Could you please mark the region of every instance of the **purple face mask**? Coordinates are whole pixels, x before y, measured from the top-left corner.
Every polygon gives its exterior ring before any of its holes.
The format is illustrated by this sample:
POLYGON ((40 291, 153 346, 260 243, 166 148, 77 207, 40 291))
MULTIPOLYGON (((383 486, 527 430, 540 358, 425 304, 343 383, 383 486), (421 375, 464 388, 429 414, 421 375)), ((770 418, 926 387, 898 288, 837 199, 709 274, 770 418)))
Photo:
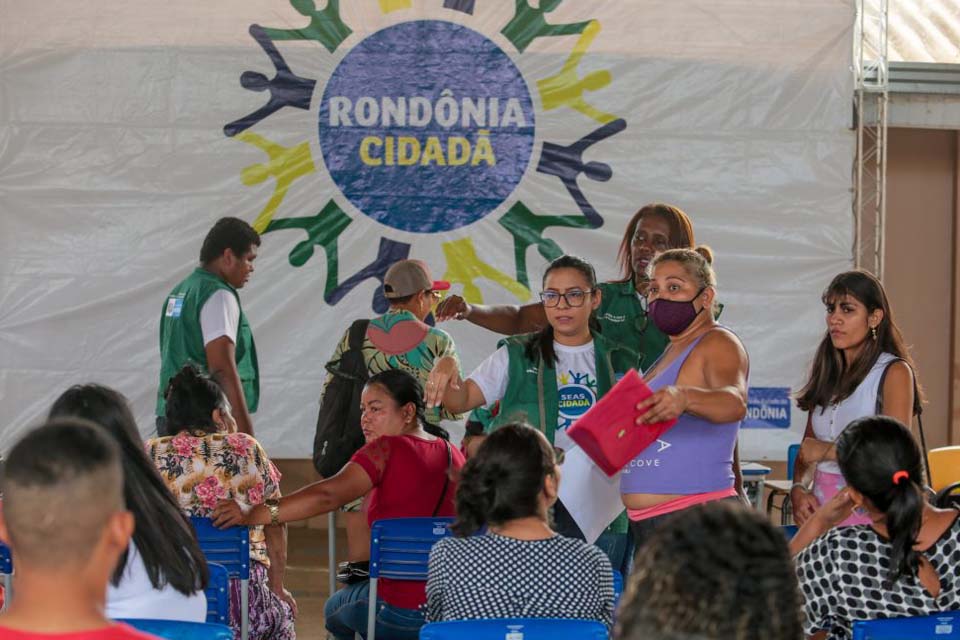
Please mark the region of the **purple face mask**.
POLYGON ((658 329, 668 336, 673 336, 681 334, 688 328, 703 309, 697 311, 693 303, 703 292, 706 288, 702 288, 693 298, 687 301, 675 301, 658 298, 649 303, 648 315, 658 329))

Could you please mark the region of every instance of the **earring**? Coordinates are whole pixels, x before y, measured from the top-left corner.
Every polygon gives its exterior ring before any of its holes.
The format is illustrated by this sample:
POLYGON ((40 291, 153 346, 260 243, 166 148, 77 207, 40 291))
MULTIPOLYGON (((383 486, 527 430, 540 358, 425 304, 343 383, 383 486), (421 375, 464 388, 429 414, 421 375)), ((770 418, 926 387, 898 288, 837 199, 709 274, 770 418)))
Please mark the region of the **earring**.
POLYGON ((877 331, 876 327, 871 327, 871 336, 874 341, 878 340, 877 339, 877 331))

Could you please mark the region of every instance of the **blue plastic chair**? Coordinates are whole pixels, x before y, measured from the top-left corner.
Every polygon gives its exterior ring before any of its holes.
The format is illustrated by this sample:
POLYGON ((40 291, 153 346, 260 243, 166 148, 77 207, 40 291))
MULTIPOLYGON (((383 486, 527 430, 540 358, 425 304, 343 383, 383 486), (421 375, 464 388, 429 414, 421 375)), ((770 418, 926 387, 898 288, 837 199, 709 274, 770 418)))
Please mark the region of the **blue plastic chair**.
POLYGON ((960 611, 953 611, 927 616, 902 618, 882 619, 855 622, 853 626, 853 640, 955 640, 960 639, 960 611))
POLYGON ((226 568, 230 578, 240 579, 241 613, 241 639, 247 640, 249 629, 249 605, 248 601, 250 570, 249 543, 249 531, 247 527, 233 527, 222 530, 214 527, 210 518, 191 517, 190 519, 196 532, 200 547, 209 563, 219 564, 226 568))
POLYGON ((207 613, 206 622, 229 625, 229 573, 226 567, 217 563, 208 562, 209 582, 205 593, 207 601, 207 613))
POLYGON ((0 542, 0 574, 3 578, 4 594, 4 600, 2 609, 0 611, 6 610, 9 602, 12 596, 13 563, 10 548, 0 542))
POLYGON ((148 619, 118 619, 117 621, 128 625, 142 632, 167 640, 232 640, 233 633, 230 627, 220 624, 148 619))
POLYGON ((512 619, 495 619, 452 621, 427 624, 420 629, 420 640, 604 640, 608 640, 608 630, 603 624, 597 621, 566 619, 540 618, 514 618, 512 619))
POLYGON ((437 541, 451 535, 450 526, 454 518, 444 517, 422 517, 379 520, 374 523, 371 529, 371 542, 369 572, 370 582, 367 635, 368 640, 375 640, 377 589, 378 578, 411 581, 427 581, 428 563, 430 550, 437 541))
POLYGON ((789 495, 793 484, 793 473, 796 459, 800 450, 800 444, 793 444, 788 447, 787 458, 786 481, 773 480, 766 483, 770 490, 766 505, 766 511, 769 515, 774 507, 774 498, 778 495, 783 495, 783 502, 781 507, 781 525, 787 525, 791 516, 790 509, 789 495))
POLYGON ((793 539, 797 532, 799 528, 797 525, 782 525, 781 528, 788 542, 793 539))

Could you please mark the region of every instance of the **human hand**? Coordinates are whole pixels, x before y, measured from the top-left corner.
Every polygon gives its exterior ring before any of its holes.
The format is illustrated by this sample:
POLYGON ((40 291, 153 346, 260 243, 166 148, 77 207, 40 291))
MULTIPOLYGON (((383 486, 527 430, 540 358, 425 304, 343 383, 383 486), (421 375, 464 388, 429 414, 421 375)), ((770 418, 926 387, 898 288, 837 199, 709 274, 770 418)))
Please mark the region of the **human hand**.
POLYGON ((802 526, 819 508, 820 504, 817 498, 810 492, 798 486, 791 489, 790 498, 792 506, 794 521, 798 526, 802 526))
POLYGON ((248 525, 246 520, 249 510, 245 511, 235 500, 221 500, 213 510, 211 516, 214 526, 221 529, 225 529, 234 526, 244 526, 248 525))
POLYGON ((472 310, 471 305, 458 295, 451 295, 441 301, 434 313, 435 318, 438 322, 453 319, 459 320, 466 319, 472 310))
POLYGON ((854 508, 856 506, 851 497, 848 489, 844 488, 818 509, 814 516, 820 520, 827 529, 832 528, 851 516, 854 508))
POLYGON ((427 381, 425 391, 425 400, 428 408, 433 408, 441 405, 447 388, 460 389, 461 382, 457 360, 451 356, 444 356, 435 362, 427 381))
POLYGON ((289 591, 281 585, 275 586, 271 584, 270 588, 277 597, 284 602, 286 602, 291 608, 293 616, 295 619, 298 614, 298 607, 295 599, 289 591))
POLYGON ((639 414, 636 420, 636 424, 653 424, 670 420, 678 417, 684 412, 688 405, 687 393, 680 387, 671 385, 654 392, 651 396, 637 404, 636 408, 639 414))

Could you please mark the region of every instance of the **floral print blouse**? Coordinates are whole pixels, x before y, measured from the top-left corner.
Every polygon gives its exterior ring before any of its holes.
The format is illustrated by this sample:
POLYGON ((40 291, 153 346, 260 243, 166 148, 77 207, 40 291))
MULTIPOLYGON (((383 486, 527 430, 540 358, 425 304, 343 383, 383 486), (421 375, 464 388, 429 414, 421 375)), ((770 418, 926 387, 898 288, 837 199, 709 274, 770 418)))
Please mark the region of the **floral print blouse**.
MULTIPOLYGON (((280 473, 270 461, 260 444, 252 437, 244 433, 216 434, 183 431, 176 435, 150 439, 146 444, 147 452, 184 512, 191 516, 210 517, 213 509, 221 499, 234 499, 244 508, 261 504, 266 498, 280 498, 280 473)), ((262 525, 250 528, 250 558, 270 567, 262 525)))

